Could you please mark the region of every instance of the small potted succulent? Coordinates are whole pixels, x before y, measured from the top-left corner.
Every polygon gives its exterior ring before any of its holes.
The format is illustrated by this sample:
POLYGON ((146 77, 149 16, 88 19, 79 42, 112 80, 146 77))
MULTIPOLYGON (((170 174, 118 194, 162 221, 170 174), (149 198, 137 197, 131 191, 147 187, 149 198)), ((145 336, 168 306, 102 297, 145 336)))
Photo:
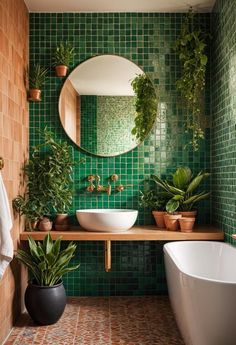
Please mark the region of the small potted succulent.
POLYGON ((69 65, 73 59, 74 53, 74 48, 70 43, 66 41, 67 42, 60 42, 55 51, 53 61, 53 65, 55 68, 56 75, 59 77, 63 77, 67 75, 69 65))
POLYGON ((25 305, 29 314, 35 323, 41 325, 46 325, 53 324, 59 320, 66 306, 66 294, 61 277, 66 273, 74 270, 78 268, 79 264, 72 267, 68 267, 69 262, 73 257, 77 246, 71 242, 64 250, 61 250, 61 238, 59 238, 55 241, 52 241, 50 234, 47 234, 42 242, 38 242, 36 243, 32 237, 28 237, 29 251, 19 249, 15 257, 24 264, 28 268, 31 278, 25 292, 25 305))
MULTIPOLYGON (((181 216, 180 224, 185 224, 189 223, 189 226, 194 225, 194 220, 192 219, 196 217, 196 209, 194 209, 195 205, 202 200, 207 199, 211 193, 207 192, 198 190, 201 183, 204 179, 211 174, 200 172, 194 177, 189 167, 179 167, 172 176, 172 180, 170 181, 163 180, 159 177, 155 175, 150 176, 154 180, 158 186, 171 195, 166 205, 166 211, 172 216, 169 216, 173 218, 173 214, 178 211, 181 216), (191 218, 191 222, 189 219, 186 218, 191 218)), ((175 218, 178 218, 178 215, 175 215, 175 218)))
POLYGON ((29 100, 34 101, 41 101, 41 88, 45 81, 47 73, 47 69, 43 67, 39 64, 34 64, 36 65, 31 66, 29 72, 29 100))

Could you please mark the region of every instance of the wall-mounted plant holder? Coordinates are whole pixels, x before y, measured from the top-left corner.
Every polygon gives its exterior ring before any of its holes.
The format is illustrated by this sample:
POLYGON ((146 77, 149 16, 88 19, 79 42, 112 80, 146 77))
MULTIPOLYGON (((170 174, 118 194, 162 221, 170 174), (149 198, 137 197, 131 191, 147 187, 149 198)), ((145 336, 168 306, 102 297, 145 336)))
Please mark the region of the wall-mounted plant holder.
POLYGON ((29 95, 28 100, 34 102, 40 102, 41 100, 41 90, 37 89, 29 89, 29 95))

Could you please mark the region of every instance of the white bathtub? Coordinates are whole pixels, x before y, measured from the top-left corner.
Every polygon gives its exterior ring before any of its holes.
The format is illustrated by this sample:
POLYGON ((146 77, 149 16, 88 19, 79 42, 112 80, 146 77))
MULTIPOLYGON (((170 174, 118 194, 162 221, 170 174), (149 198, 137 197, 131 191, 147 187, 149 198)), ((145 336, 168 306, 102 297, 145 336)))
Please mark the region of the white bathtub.
POLYGON ((164 254, 168 288, 171 303, 176 319, 178 325, 186 345, 236 345, 236 248, 230 245, 225 243, 206 241, 182 241, 168 243, 164 245, 164 254))

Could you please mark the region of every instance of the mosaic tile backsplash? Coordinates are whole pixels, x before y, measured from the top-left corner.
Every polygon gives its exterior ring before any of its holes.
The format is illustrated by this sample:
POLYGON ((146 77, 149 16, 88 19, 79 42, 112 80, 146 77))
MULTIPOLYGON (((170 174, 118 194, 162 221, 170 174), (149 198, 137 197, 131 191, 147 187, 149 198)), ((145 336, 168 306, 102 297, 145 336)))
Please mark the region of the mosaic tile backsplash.
MULTIPOLYGON (((70 142, 73 147, 74 159, 78 160, 84 156, 86 163, 74 168, 74 200, 70 215, 74 215, 76 209, 85 208, 130 208, 139 210, 138 224, 149 224, 153 222, 150 210, 144 210, 139 208, 138 198, 144 179, 152 173, 168 175, 180 165, 187 165, 196 172, 200 170, 210 170, 210 127, 205 130, 206 139, 201 145, 199 152, 195 153, 184 148, 189 139, 184 130, 184 108, 176 91, 175 82, 180 73, 179 63, 172 46, 179 33, 184 14, 144 13, 31 13, 30 18, 30 63, 37 62, 50 68, 54 49, 61 40, 68 40, 74 45, 76 54, 71 69, 86 59, 99 54, 117 54, 131 60, 142 68, 154 83, 159 100, 159 114, 154 128, 144 143, 130 152, 116 157, 104 158, 86 154, 73 144, 66 135, 60 123, 58 112, 58 99, 64 79, 55 77, 52 68, 43 91, 42 103, 30 103, 30 146, 39 143, 40 139, 37 129, 47 126, 56 133, 57 137, 70 142), (85 188, 88 184, 85 177, 91 174, 101 175, 101 182, 105 184, 109 176, 114 173, 118 174, 120 183, 130 186, 123 192, 109 197, 105 194, 95 195, 86 193, 85 188)), ((103 242, 78 242, 78 254, 76 259, 81 262, 81 268, 65 278, 68 295, 130 295, 163 293, 166 289, 163 264, 162 243, 145 242, 122 242, 112 243, 112 272, 105 274, 103 263, 103 242)), ((199 212, 199 220, 205 223, 210 220, 210 209, 209 202, 204 202, 199 212)), ((209 30, 210 14, 198 14, 197 22, 207 31, 209 30)), ((207 118, 210 118, 209 77, 207 80, 205 109, 207 118)))
POLYGON ((212 167, 213 177, 212 182, 213 206, 213 218, 218 226, 224 229, 226 236, 226 240, 236 245, 236 241, 233 241, 230 235, 236 232, 236 140, 236 19, 236 9, 234 0, 227 1, 221 0, 216 2, 213 15, 212 28, 213 37, 212 42, 212 55, 214 59, 212 66, 212 125, 213 129, 212 142, 212 167))

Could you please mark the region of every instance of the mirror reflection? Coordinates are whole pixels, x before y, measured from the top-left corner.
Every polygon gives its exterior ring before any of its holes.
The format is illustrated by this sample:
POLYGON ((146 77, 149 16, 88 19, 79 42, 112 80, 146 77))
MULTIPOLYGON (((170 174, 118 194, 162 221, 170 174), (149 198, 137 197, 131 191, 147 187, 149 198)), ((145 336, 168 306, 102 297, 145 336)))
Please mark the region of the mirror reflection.
POLYGON ((142 130, 146 137, 155 120, 157 108, 155 91, 151 83, 144 73, 137 65, 122 57, 113 55, 101 55, 89 59, 82 63, 74 69, 65 82, 61 91, 59 102, 59 112, 61 122, 68 136, 81 148, 90 153, 100 156, 115 156, 129 151, 137 146, 144 138, 137 134, 137 118, 139 123, 137 108, 137 91, 134 86, 134 80, 138 78, 147 78, 151 90, 147 93, 154 95, 154 102, 152 102, 154 106, 154 118, 149 120, 149 127, 142 130))

